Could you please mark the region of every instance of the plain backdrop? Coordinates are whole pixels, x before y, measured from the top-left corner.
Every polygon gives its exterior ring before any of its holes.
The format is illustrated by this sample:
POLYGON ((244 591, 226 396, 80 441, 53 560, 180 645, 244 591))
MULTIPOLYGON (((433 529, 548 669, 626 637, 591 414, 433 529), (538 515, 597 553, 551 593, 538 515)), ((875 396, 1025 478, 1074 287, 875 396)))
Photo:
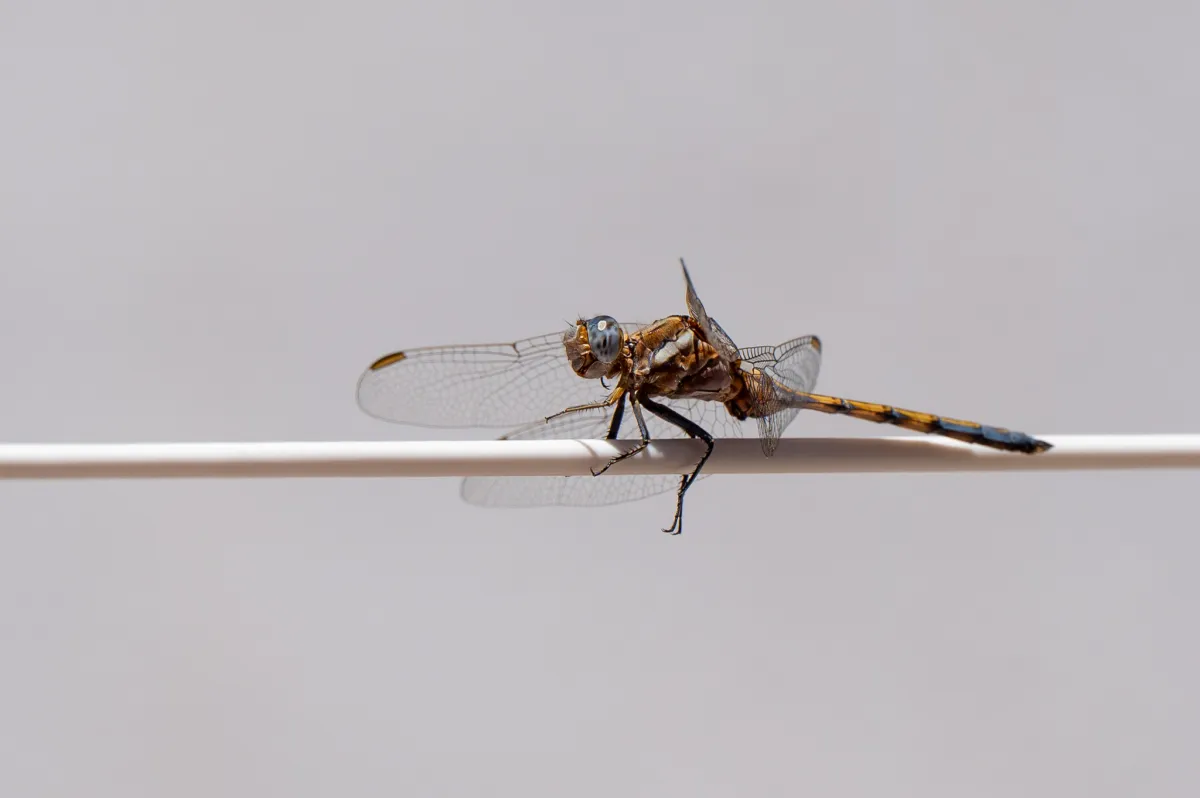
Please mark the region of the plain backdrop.
MULTIPOLYGON (((680 255, 710 308, 742 346, 821 334, 823 391, 1049 434, 1196 432, 1196 305, 1200 279, 1200 59, 1197 3, 1001 3, 366 2, 40 3, 0 0, 0 440, 20 442, 492 438, 494 431, 439 432, 374 422, 355 407, 354 383, 367 362, 398 347, 511 339, 555 330, 578 314, 647 319, 684 311, 680 255)), ((691 492, 686 535, 664 537, 671 496, 605 509, 484 510, 462 504, 454 479, 0 484, 0 793, 15 796, 726 796, 1193 796, 1200 787, 1196 473, 712 477, 691 492)), ((898 434, 856 421, 802 413, 789 435, 898 434)))

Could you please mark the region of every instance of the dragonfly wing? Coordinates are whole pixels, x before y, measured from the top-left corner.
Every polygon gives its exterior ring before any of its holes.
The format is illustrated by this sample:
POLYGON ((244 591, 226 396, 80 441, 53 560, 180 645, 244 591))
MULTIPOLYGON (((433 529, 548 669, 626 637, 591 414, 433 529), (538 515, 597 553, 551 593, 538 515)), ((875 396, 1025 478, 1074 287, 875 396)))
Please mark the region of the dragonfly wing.
POLYGON ((774 453, 778 440, 799 411, 795 406, 788 407, 781 395, 788 392, 810 393, 815 387, 821 361, 821 341, 815 336, 803 336, 773 347, 756 347, 740 350, 738 355, 747 374, 747 382, 758 396, 760 410, 758 420, 759 436, 765 454, 769 456, 774 453))
MULTIPOLYGON (((603 506, 633 501, 677 490, 681 475, 623 475, 620 463, 601 476, 501 477, 469 477, 462 482, 461 496, 469 503, 482 506, 532 507, 537 506, 603 506)), ((576 439, 581 440, 603 439, 607 436, 613 408, 604 408, 560 416, 548 422, 541 421, 528 424, 503 435, 504 440, 576 439)), ((751 422, 740 422, 729 415, 722 404, 695 400, 664 400, 664 403, 701 425, 718 437, 740 437, 753 435, 756 429, 751 422)), ((643 412, 651 440, 686 438, 687 434, 674 425, 647 412, 643 412)), ((618 440, 638 440, 641 436, 631 409, 626 407, 618 440)))
POLYGON ((571 369, 564 350, 563 331, 509 343, 409 349, 380 358, 365 371, 357 385, 357 403, 369 415, 391 422, 434 427, 512 427, 543 418, 570 406, 602 400, 609 392, 598 381, 581 378, 571 369))
POLYGON ((690 316, 698 323, 709 341, 718 351, 721 355, 731 361, 737 357, 737 348, 728 335, 708 314, 695 289, 685 264, 681 258, 681 264, 686 284, 686 302, 690 316))
MULTIPOLYGON (((470 477, 463 480, 461 491, 462 498, 471 504, 494 507, 575 506, 601 506, 633 501, 673 490, 678 487, 680 477, 673 475, 621 475, 619 464, 602 476, 496 477, 470 477)), ((612 408, 580 412, 558 417, 548 422, 533 422, 503 435, 502 440, 578 439, 583 440, 603 439, 607 435, 612 408)), ((627 407, 619 439, 641 438, 631 413, 627 407)), ((661 433, 667 438, 669 430, 654 429, 661 433)))
POLYGON ((818 337, 810 335, 796 338, 773 347, 755 347, 739 350, 738 357, 743 362, 743 368, 756 368, 772 371, 773 378, 791 390, 802 392, 811 392, 815 387, 821 363, 821 343, 818 337))
MULTIPOLYGON (((656 401, 673 409, 696 423, 716 438, 733 438, 752 437, 757 434, 757 428, 754 420, 740 421, 729 414, 723 403, 693 399, 674 399, 655 396, 656 401)), ((687 436, 673 425, 658 418, 647 412, 645 415, 652 437, 676 438, 687 436), (662 433, 655 435, 661 425, 662 433)))

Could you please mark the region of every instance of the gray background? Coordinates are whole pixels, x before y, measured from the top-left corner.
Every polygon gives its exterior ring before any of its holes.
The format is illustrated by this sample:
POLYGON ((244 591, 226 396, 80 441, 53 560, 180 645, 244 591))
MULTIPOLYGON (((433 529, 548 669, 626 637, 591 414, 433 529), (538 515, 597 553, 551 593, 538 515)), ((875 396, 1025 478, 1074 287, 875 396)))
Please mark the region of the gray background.
MULTIPOLYGON (((702 297, 744 346, 816 331, 826 340, 823 390, 1046 433, 1194 432, 1200 115, 1197 3, 889 3, 438 3, 1 3, 0 8, 0 353, 0 437, 11 442, 439 438, 439 432, 379 424, 357 411, 352 389, 366 362, 397 347, 515 338, 553 330, 580 312, 643 320, 684 310, 677 256, 687 256, 702 297)), ((987 795, 1194 795, 1197 788, 1196 475, 1188 473, 1109 474, 711 478, 691 494, 687 534, 668 539, 669 496, 605 510, 486 511, 460 504, 455 480, 0 484, 0 791, 7 795, 987 795)), ((871 435, 884 431, 856 421, 803 414, 790 434, 871 435)))

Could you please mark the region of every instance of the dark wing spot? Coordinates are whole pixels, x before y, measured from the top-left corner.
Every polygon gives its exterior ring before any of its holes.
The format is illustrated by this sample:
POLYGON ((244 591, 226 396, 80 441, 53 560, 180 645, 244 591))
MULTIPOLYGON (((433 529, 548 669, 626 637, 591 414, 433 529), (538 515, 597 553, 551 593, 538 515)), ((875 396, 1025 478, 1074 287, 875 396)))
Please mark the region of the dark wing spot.
POLYGON ((406 359, 406 354, 403 352, 396 352, 380 358, 369 366, 369 370, 378 370, 386 367, 406 359))

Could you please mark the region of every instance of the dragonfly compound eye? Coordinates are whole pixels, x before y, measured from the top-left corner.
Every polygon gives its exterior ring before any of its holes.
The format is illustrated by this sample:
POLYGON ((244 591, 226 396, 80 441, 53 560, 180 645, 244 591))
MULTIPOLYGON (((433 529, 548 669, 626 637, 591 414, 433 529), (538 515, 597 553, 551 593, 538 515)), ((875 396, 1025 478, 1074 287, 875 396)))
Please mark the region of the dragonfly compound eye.
POLYGON ((616 320, 609 316, 597 316, 587 322, 588 341, 590 350, 596 359, 605 364, 617 359, 623 340, 622 332, 616 320))

